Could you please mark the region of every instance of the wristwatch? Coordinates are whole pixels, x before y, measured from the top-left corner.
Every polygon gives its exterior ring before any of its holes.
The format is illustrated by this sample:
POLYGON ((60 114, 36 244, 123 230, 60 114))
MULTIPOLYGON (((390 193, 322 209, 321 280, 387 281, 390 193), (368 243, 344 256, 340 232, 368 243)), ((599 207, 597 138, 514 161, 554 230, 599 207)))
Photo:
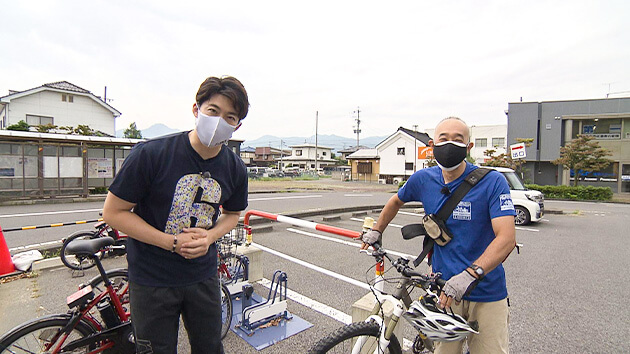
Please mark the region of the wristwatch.
POLYGON ((482 280, 485 275, 485 272, 482 267, 479 266, 475 264, 472 264, 470 267, 477 276, 478 280, 482 280))

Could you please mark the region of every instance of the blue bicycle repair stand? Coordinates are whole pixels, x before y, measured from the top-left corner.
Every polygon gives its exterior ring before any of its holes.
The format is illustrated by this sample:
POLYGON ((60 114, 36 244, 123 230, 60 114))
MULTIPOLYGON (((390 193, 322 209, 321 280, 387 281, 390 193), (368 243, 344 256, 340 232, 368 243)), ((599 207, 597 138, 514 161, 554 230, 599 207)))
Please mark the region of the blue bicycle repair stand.
POLYGON ((267 300, 254 293, 252 285, 244 285, 241 295, 233 298, 233 306, 232 331, 259 351, 265 348, 313 326, 312 324, 297 316, 290 314, 287 308, 287 274, 279 270, 274 273, 267 300))

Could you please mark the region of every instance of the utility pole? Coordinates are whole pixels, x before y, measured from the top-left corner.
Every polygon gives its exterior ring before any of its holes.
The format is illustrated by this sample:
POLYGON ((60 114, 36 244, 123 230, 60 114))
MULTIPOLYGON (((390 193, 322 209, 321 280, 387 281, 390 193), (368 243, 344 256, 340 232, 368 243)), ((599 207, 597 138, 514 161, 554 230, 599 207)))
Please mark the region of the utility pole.
POLYGON ((359 107, 357 107, 357 111, 352 112, 357 114, 357 115, 356 119, 355 117, 356 125, 354 132, 355 133, 357 134, 357 141, 356 146, 358 151, 359 145, 359 135, 361 131, 360 128, 360 111, 359 107))
POLYGON ((414 165, 413 163, 414 169, 414 173, 416 172, 417 154, 417 142, 416 133, 418 125, 413 125, 414 131, 414 165))
POLYGON ((318 111, 316 111, 316 122, 315 141, 315 172, 317 175, 318 169, 318 111))
POLYGON ((282 173, 283 169, 283 141, 281 138, 280 143, 280 167, 279 169, 282 173))

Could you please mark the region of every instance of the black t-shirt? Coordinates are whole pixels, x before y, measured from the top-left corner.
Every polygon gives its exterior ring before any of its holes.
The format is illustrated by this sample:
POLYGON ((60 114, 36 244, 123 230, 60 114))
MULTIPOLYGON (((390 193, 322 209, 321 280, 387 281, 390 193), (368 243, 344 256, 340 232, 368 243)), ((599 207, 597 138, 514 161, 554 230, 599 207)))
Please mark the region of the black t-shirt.
MULTIPOLYGON (((137 144, 126 159, 108 190, 121 199, 136 204, 133 211, 149 224, 157 229, 173 235, 181 233, 184 227, 199 227, 208 229, 213 227, 219 215, 219 206, 230 211, 241 211, 247 207, 247 174, 245 166, 241 159, 226 146, 222 146, 218 155, 213 158, 205 160, 194 150, 189 141, 188 131, 150 140, 137 144)), ((130 280, 144 286, 169 287, 185 286, 208 279, 217 273, 217 252, 214 243, 209 249, 206 255, 192 260, 188 260, 175 253, 129 238, 127 242, 127 254, 130 280)))

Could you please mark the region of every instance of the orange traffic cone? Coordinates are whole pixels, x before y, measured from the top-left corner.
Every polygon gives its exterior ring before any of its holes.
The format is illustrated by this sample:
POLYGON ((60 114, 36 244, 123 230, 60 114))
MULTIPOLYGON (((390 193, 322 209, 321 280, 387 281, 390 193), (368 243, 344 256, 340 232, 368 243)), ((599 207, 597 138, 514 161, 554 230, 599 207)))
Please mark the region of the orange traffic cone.
POLYGON ((8 274, 15 272, 15 268, 8 248, 5 240, 0 226, 0 276, 8 274))

